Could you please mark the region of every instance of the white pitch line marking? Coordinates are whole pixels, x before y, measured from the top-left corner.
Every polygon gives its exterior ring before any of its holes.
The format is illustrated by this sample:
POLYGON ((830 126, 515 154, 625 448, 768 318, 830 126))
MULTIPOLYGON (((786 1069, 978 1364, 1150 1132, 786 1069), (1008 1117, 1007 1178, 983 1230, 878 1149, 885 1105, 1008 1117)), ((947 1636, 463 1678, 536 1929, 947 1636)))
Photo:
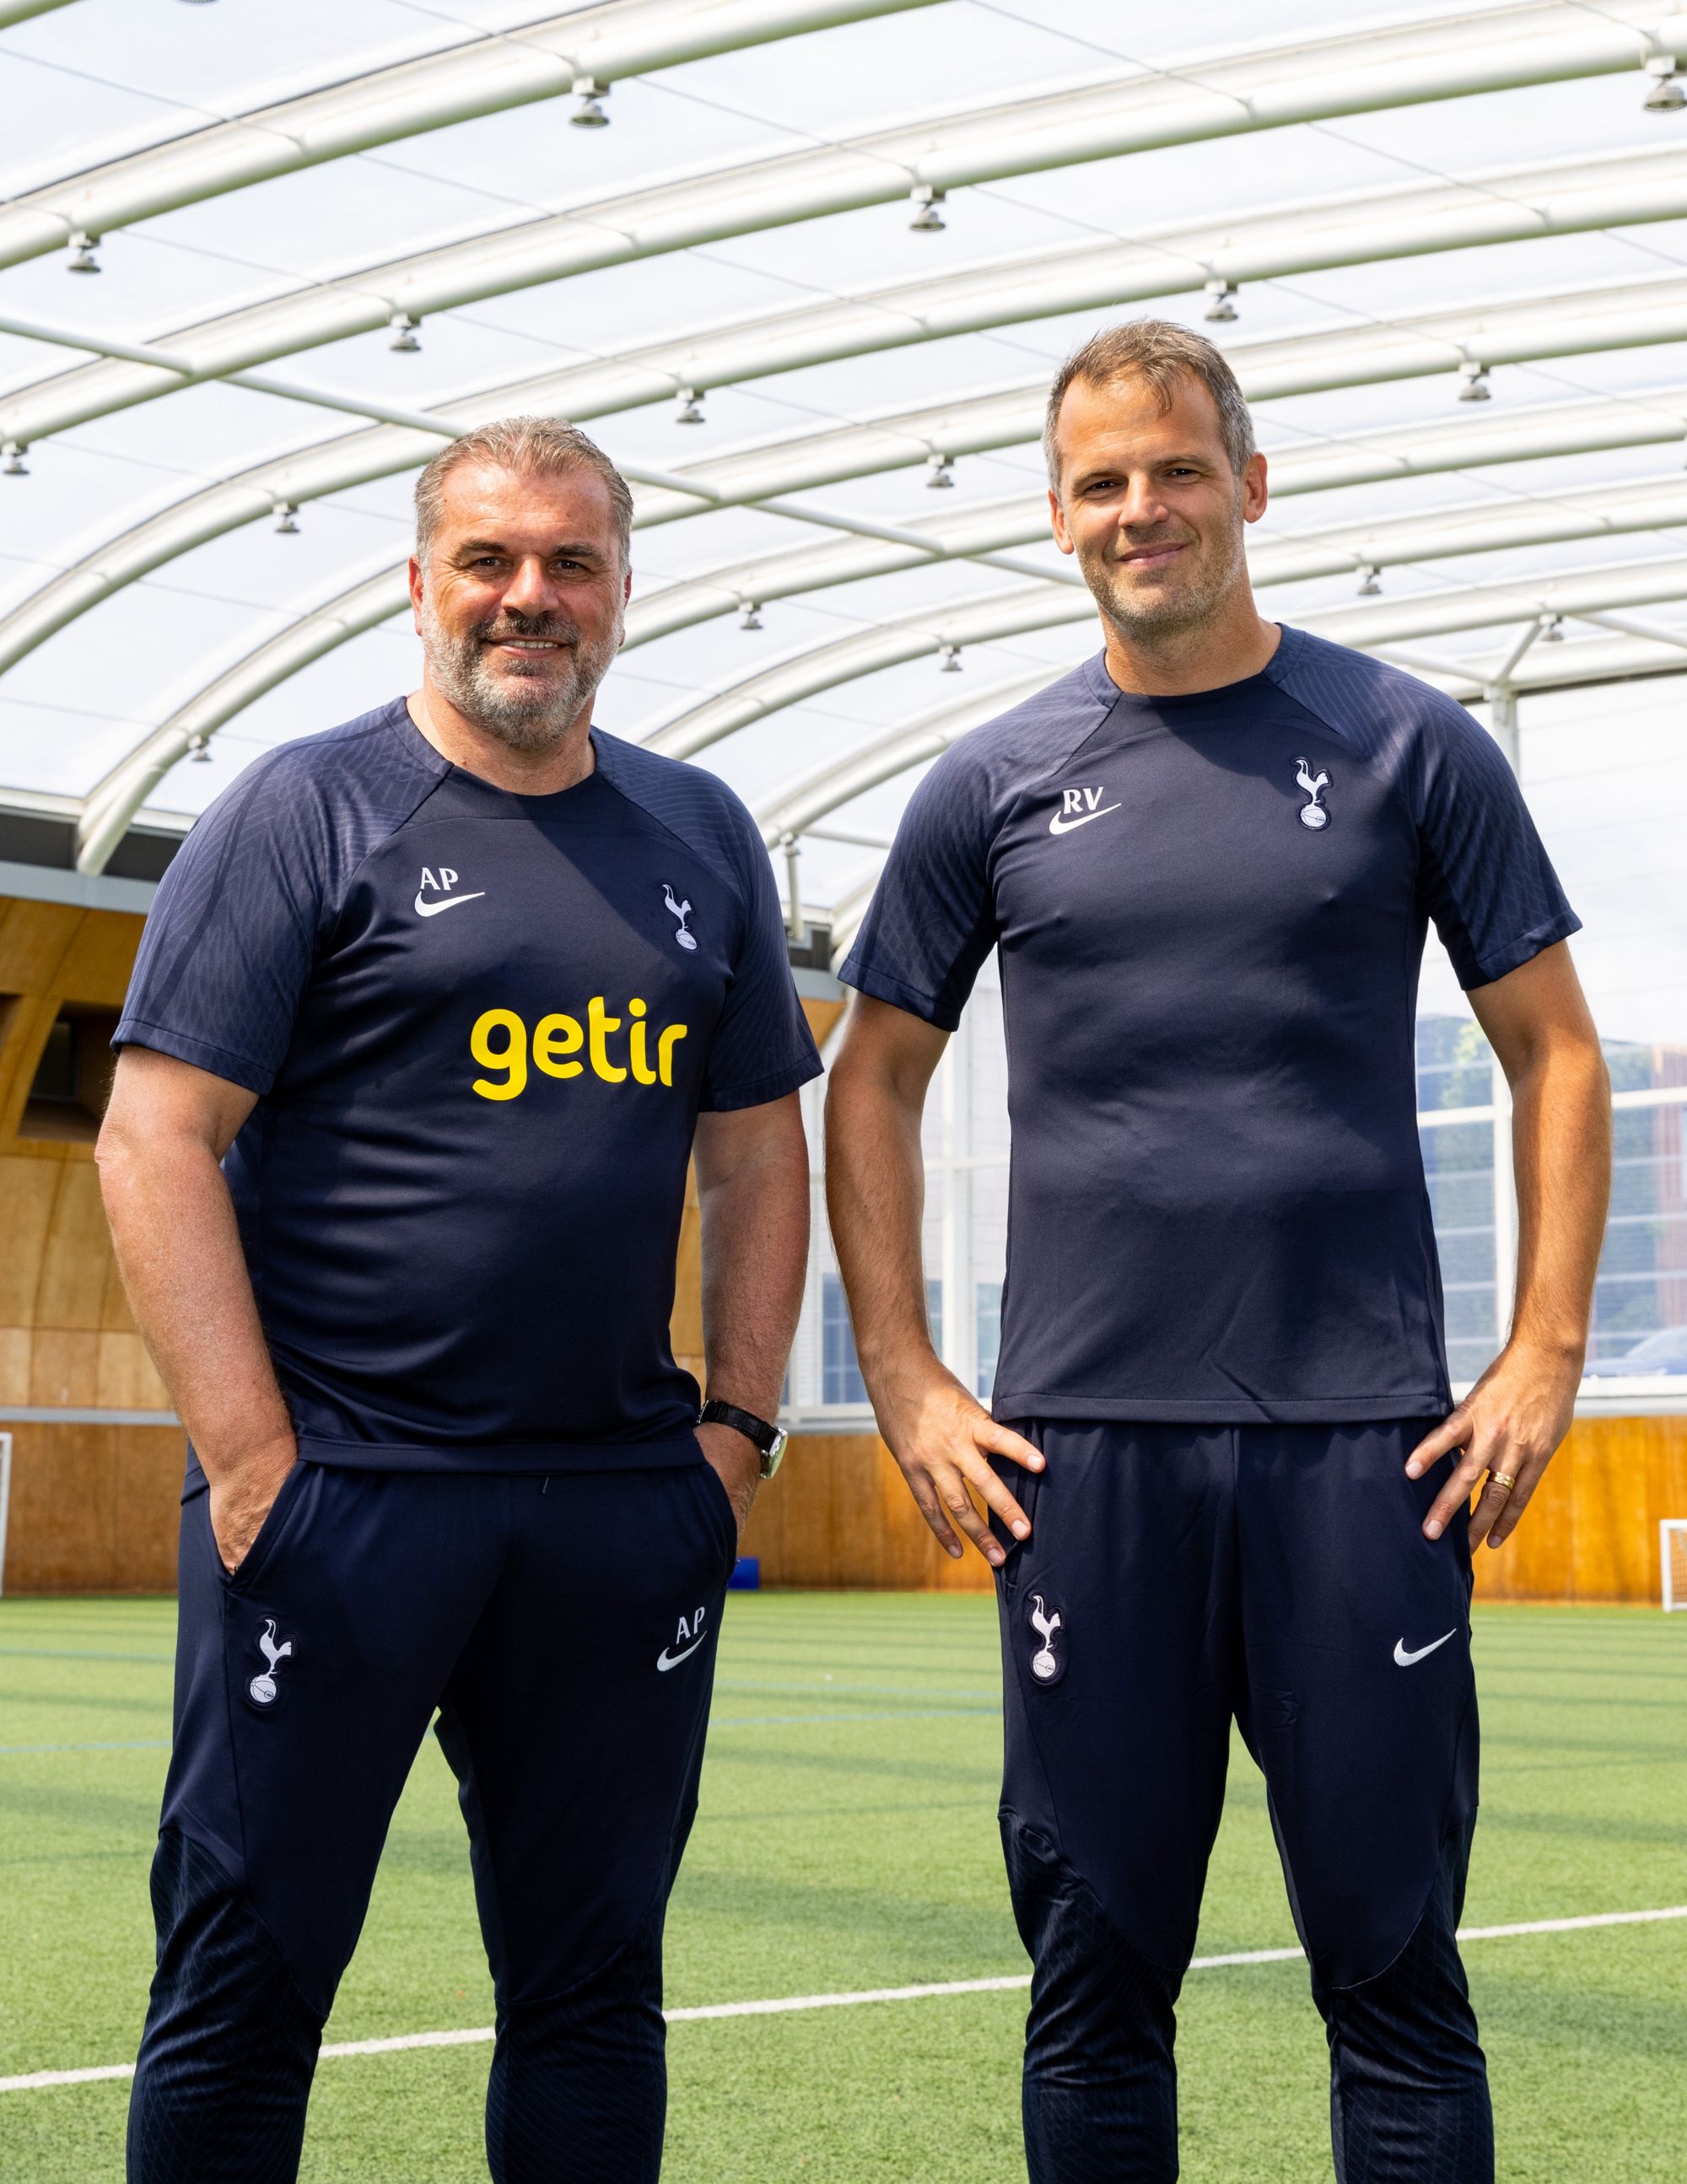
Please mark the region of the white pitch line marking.
MULTIPOLYGON (((894 1987, 727 2003, 678 2008, 665 2013, 669 2024, 780 2014, 967 1994, 1022 1990, 1030 1986, 1030 1975, 1023 1974, 894 1987)), ((1469 1942, 1687 1919, 1687 1904, 1459 1930, 1459 1941, 1469 1942)), ((492 2026, 430 2031, 322 2045, 322 2059, 366 2056, 410 2050, 491 2043, 495 2035, 492 2026)), ((132 2077, 132 2063, 0 2076, 0 2093, 132 2077)), ((1198 1957, 1191 1961, 1189 1970, 1305 1960, 1299 1946, 1198 1957)))

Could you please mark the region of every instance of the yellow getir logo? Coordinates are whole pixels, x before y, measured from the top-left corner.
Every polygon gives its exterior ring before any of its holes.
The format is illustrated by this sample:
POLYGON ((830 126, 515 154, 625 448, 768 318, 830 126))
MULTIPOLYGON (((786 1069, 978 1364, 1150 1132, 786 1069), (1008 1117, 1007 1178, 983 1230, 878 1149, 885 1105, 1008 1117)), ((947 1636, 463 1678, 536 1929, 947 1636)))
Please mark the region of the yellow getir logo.
POLYGON ((577 1017, 559 1011, 541 1017, 530 1033, 523 1018, 514 1011, 498 1007, 483 1011, 471 1028, 469 1044, 472 1058, 492 1075, 472 1080, 471 1090, 488 1100, 506 1101, 518 1098, 527 1087, 530 1067, 548 1076, 564 1080, 581 1077, 587 1070, 606 1084, 619 1084, 631 1078, 637 1084, 671 1086, 673 1050, 688 1034, 688 1027, 680 1023, 664 1027, 657 1033, 655 1067, 650 1065, 646 1002, 635 996, 626 1004, 627 1023, 625 1065, 610 1056, 610 1037, 623 1030, 623 1017, 609 1015, 603 995, 588 1000, 584 1027, 577 1017), (571 1058, 584 1052, 585 1061, 571 1058))

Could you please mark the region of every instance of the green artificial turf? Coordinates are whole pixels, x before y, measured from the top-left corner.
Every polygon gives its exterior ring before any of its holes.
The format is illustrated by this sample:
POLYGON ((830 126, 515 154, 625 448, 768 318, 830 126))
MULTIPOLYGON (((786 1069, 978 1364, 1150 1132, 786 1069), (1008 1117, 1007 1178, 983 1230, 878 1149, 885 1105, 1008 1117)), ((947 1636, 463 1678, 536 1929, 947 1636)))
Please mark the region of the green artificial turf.
MULTIPOLYGON (((700 1817, 669 1919, 669 2005, 901 1986, 1021 1972, 995 1838, 999 1674, 993 1604, 975 1596, 735 1596, 728 1608, 700 1817)), ((146 1878, 168 1737, 173 1604, 160 1600, 0 1602, 0 2075, 131 2059, 151 1964, 146 1878)), ((1466 1923, 1485 1925, 1687 1903, 1687 1621, 1641 1610, 1496 1608, 1478 1613, 1485 1789, 1466 1923)), ((668 2184, 781 2184, 791 2178, 996 2184, 1020 2177, 1016 2054, 1024 1997, 1011 1991, 675 2025, 671 2032, 668 2184)), ((1687 1921, 1473 1942, 1466 1953, 1490 2057, 1506 2184, 1680 2184, 1682 2059, 1687 2053, 1687 1921)), ((1328 2176, 1323 2042, 1299 1963, 1193 1972, 1180 2010, 1184 2176, 1194 2184, 1307 2184, 1328 2176)), ((492 2011, 452 1781, 430 1742, 398 1813, 364 1938, 326 2036, 331 2042, 487 2024, 492 2011)), ((318 2184, 455 2184, 483 2177, 479 2111, 488 2048, 477 2046, 325 2060, 317 2076, 303 2175, 318 2184)), ((120 2178, 126 2086, 110 2082, 0 2093, 0 2177, 18 2184, 105 2184, 120 2178)), ((1239 1747, 1199 1944, 1205 1955, 1293 1942, 1256 1774, 1239 1747)))

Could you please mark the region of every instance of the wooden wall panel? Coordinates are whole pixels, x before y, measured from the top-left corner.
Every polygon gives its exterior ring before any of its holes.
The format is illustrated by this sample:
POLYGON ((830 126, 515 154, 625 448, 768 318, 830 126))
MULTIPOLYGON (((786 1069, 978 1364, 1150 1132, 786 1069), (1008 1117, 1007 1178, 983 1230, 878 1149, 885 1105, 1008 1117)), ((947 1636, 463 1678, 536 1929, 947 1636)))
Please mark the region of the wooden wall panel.
POLYGON ((63 1005, 114 1010, 121 1001, 143 922, 137 915, 0 898, 0 1405, 167 1410, 170 1401, 129 1315, 107 1232, 90 1143, 19 1135, 25 1098, 48 1030, 63 1005))
MULTIPOLYGON (((1687 1417, 1579 1421, 1551 1468, 1517 1532, 1502 1551, 1477 1558, 1478 1596, 1485 1600, 1657 1602, 1660 1596, 1658 1522, 1667 1516, 1687 1517, 1687 1417)), ((989 1590, 990 1574, 972 1549, 957 1563, 939 1551, 883 1444, 872 1434, 821 1435, 794 1435, 782 1470, 759 1498, 744 1541, 744 1553, 760 1557, 762 1583, 772 1588, 989 1590)))
POLYGON ((4 1574, 6 1593, 170 1591, 175 1587, 176 1529, 186 1448, 185 1437, 178 1428, 19 1422, 6 1428, 14 1436, 13 1477, 4 1574))
POLYGON ((760 1494, 746 1533, 743 1552, 760 1557, 762 1582, 769 1587, 989 1591, 994 1580, 982 1557, 971 1549, 959 1563, 944 1553, 924 1523, 893 1459, 877 1435, 860 1434, 794 1435, 782 1470, 760 1494))

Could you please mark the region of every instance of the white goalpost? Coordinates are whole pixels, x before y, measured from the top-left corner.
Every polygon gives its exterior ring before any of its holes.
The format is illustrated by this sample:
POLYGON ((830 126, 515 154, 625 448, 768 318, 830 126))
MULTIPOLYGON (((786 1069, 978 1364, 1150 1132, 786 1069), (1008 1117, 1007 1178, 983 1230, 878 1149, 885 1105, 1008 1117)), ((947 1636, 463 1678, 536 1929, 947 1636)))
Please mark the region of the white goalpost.
POLYGON ((6 1542, 12 1461, 13 1437, 9 1432, 0 1431, 0 1596, 3 1596, 6 1542))
POLYGON ((1662 1603, 1665 1613, 1678 1609, 1687 1610, 1687 1518, 1660 1520, 1660 1547, 1662 1574, 1662 1603))

